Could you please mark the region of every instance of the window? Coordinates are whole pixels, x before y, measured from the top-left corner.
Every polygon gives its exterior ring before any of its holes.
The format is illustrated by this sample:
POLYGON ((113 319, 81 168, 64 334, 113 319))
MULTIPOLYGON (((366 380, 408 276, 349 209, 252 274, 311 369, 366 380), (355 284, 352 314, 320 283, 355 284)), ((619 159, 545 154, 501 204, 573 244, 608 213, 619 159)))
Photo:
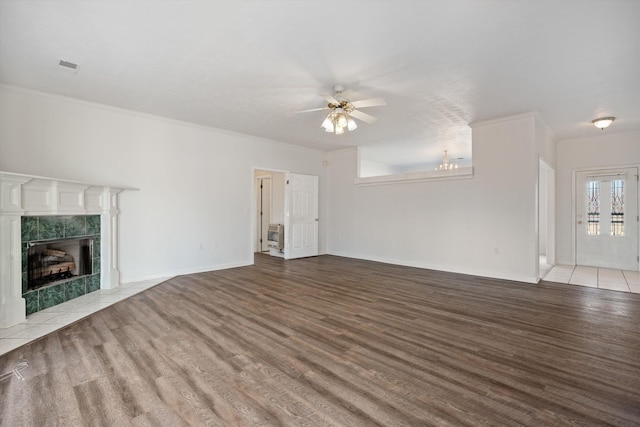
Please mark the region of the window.
POLYGON ((611 236, 624 236, 624 188, 625 180, 613 180, 611 183, 611 228, 610 232, 611 236))
POLYGON ((600 235, 600 181, 587 181, 587 235, 600 235))

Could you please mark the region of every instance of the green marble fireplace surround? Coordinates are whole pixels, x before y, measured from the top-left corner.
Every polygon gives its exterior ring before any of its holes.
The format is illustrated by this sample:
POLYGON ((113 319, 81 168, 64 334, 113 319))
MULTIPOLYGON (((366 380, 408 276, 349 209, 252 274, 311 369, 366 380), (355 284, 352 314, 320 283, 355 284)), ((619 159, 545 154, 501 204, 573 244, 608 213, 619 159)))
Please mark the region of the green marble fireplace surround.
POLYGON ((22 281, 22 295, 26 303, 26 314, 28 315, 100 289, 100 245, 101 219, 99 215, 48 216, 25 216, 21 217, 22 281), (91 274, 59 281, 34 290, 28 290, 27 274, 28 256, 28 250, 34 243, 43 243, 62 239, 93 239, 93 249, 91 257, 92 268, 91 274))

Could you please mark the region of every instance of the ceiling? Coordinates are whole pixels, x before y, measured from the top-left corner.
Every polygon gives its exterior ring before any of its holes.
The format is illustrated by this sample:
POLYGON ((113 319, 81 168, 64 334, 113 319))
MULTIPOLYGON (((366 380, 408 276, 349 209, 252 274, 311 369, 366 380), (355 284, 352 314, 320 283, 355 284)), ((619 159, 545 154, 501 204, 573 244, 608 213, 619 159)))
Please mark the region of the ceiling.
POLYGON ((559 140, 598 135, 590 120, 610 114, 618 118, 606 132, 640 131, 640 1, 589 0, 435 1, 250 1, 40 1, 0 0, 0 82, 327 151, 362 145, 392 164, 439 159, 446 148, 452 158, 471 156, 469 123, 537 110, 559 140), (327 104, 318 94, 331 92, 333 84, 342 84, 355 92, 350 100, 383 97, 388 105, 362 110, 380 119, 372 125, 361 123, 356 131, 338 136, 324 132, 320 126, 326 112, 295 113, 327 104), (76 73, 58 66, 60 59, 78 64, 76 73))

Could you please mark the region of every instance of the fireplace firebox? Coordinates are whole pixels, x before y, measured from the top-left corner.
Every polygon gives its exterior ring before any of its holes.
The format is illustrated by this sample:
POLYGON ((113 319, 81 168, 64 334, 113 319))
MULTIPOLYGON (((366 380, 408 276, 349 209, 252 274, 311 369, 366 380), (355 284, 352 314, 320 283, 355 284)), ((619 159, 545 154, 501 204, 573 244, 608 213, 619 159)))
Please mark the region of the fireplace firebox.
POLYGON ((34 242, 29 243, 27 258, 27 290, 31 291, 59 281, 90 275, 93 273, 92 265, 94 238, 81 238, 79 239, 63 239, 54 241, 34 242))
POLYGON ((22 252, 22 295, 26 302, 25 307, 27 315, 34 313, 94 291, 100 288, 101 264, 101 217, 97 215, 71 215, 67 216, 21 216, 22 252))

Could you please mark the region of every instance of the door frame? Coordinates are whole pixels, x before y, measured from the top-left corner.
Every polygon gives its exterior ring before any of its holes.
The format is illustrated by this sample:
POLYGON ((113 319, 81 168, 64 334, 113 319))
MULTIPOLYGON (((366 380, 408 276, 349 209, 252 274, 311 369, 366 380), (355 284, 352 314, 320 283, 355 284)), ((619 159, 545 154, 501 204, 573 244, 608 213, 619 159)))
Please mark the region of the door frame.
POLYGON ((556 205, 555 201, 556 193, 556 170, 541 156, 539 156, 538 167, 538 185, 537 218, 537 240, 536 244, 537 252, 536 256, 537 274, 538 278, 542 280, 539 261, 540 255, 540 242, 541 234, 544 233, 546 248, 547 265, 556 265, 556 205), (544 221, 545 227, 541 227, 542 220, 541 215, 545 215, 544 221), (540 188, 542 184, 545 184, 545 189, 540 188), (546 209, 541 209, 543 202, 546 209), (542 200, 543 195, 546 198, 542 200))
MULTIPOLYGON (((264 245, 260 241, 263 236, 263 230, 258 230, 262 225, 262 217, 259 213, 258 208, 258 195, 262 195, 263 192, 258 192, 258 182, 261 181, 260 184, 264 184, 265 179, 269 181, 269 198, 268 202, 269 208, 269 215, 271 215, 271 209, 273 201, 272 193, 272 175, 255 175, 254 180, 256 195, 255 193, 256 201, 256 207, 254 211, 256 215, 256 230, 255 234, 256 242, 255 240, 256 248, 255 252, 265 252, 263 249, 264 245), (258 235, 259 231, 262 234, 258 235)), ((264 200, 265 199, 261 198, 262 204, 260 211, 264 213, 264 200)))
MULTIPOLYGON (((621 165, 599 166, 576 168, 572 169, 572 186, 571 193, 572 197, 571 214, 571 218, 572 224, 571 228, 572 234, 572 257, 573 265, 577 267, 577 223, 576 219, 577 215, 577 187, 578 173, 593 171, 595 172, 631 168, 636 168, 640 175, 640 164, 625 164, 621 165)), ((640 223, 638 223, 636 236, 637 242, 637 249, 636 258, 640 257, 640 223)), ((637 196, 636 194, 637 211, 640 216, 640 182, 637 186, 637 196)), ((636 266, 636 271, 640 271, 640 261, 637 261, 636 266)))

